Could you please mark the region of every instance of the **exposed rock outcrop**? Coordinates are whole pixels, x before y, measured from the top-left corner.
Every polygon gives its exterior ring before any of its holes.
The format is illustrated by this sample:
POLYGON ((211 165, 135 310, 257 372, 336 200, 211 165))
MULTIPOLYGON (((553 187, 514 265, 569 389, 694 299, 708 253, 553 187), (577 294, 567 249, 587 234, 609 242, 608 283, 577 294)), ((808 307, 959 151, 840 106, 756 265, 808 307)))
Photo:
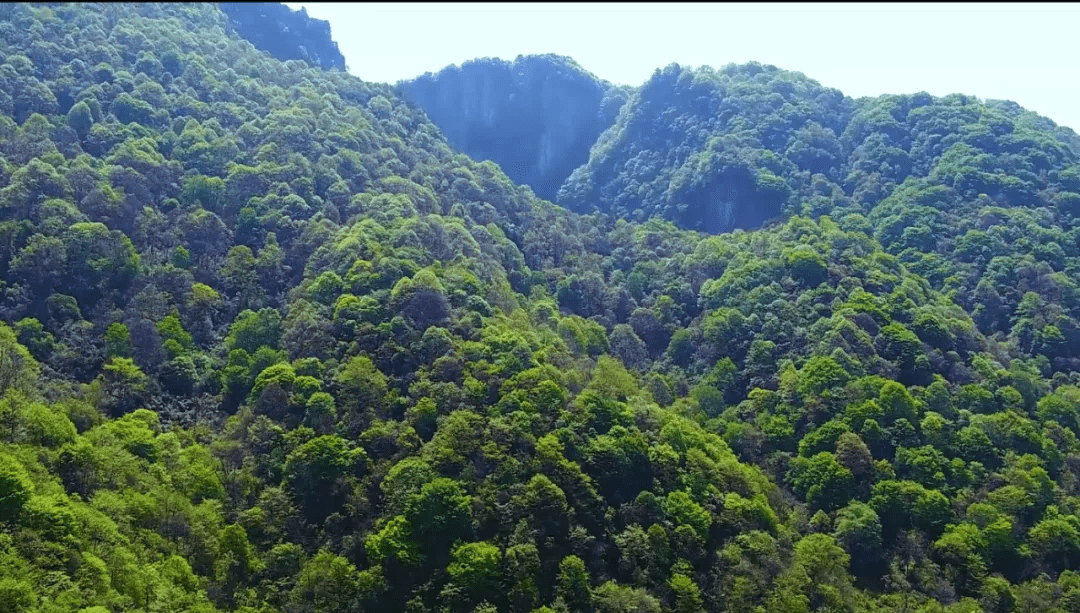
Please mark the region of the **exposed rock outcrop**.
POLYGON ((218 5, 228 16, 233 29, 257 48, 267 52, 279 60, 303 60, 311 65, 327 69, 345 69, 345 60, 331 34, 330 22, 309 17, 305 8, 295 11, 282 4, 273 2, 223 2, 218 5))
POLYGON ((590 148, 600 134, 614 123, 618 112, 628 95, 630 88, 614 86, 586 71, 570 58, 550 54, 537 56, 519 56, 512 62, 489 58, 466 62, 460 66, 450 66, 436 74, 428 73, 414 80, 400 83, 399 88, 405 97, 420 107, 443 131, 452 145, 475 159, 495 161, 516 182, 529 185, 539 197, 553 200, 563 182, 574 169, 587 161, 590 148))

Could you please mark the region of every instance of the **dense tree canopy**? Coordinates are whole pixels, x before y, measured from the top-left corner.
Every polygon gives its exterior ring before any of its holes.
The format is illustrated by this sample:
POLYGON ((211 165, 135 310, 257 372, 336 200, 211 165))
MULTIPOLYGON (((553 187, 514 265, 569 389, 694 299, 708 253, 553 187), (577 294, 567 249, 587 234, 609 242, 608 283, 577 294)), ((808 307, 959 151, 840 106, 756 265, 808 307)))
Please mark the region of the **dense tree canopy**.
POLYGON ((575 212, 537 198, 494 165, 454 152, 436 125, 387 86, 269 56, 240 37, 217 6, 204 4, 21 4, 0 5, 0 586, 0 609, 19 612, 186 611, 604 612, 629 611, 1072 611, 1080 597, 1080 308, 1080 172, 1077 135, 1011 103, 919 95, 853 100, 794 73, 754 64, 690 71, 670 66, 634 92, 559 195, 575 212))

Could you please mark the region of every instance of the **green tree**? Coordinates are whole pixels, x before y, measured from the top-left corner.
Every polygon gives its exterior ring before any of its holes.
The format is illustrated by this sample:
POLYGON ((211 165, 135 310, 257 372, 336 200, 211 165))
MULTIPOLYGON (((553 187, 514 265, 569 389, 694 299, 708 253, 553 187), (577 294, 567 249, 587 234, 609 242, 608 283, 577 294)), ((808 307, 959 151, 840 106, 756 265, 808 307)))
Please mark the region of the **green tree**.
POLYGON ((4 453, 0 458, 0 521, 10 521, 16 518, 23 507, 29 500, 35 489, 34 484, 26 470, 18 460, 4 453))
POLYGON ((295 605, 317 611, 325 611, 329 613, 342 613, 353 610, 361 586, 356 567, 346 559, 322 549, 305 564, 290 595, 290 599, 295 605))
POLYGON ((804 497, 811 507, 828 511, 834 510, 846 504, 854 494, 855 479, 851 471, 839 463, 833 453, 825 451, 808 458, 800 457, 792 460, 790 473, 788 478, 797 494, 804 497))
POLYGON ((130 334, 126 325, 120 322, 113 322, 108 328, 105 335, 106 353, 107 358, 115 357, 128 358, 132 357, 132 350, 130 334))
POLYGON ((282 334, 282 319, 280 314, 276 309, 264 308, 257 312, 249 310, 242 311, 235 319, 230 327, 225 343, 228 350, 241 349, 253 354, 261 347, 265 346, 275 349, 279 348, 282 334))
POLYGON ((576 556, 570 555, 563 558, 559 563, 558 576, 556 583, 557 589, 557 596, 568 610, 575 613, 587 613, 592 611, 591 600, 591 591, 588 575, 583 561, 576 556))
POLYGON ((409 527, 411 536, 427 553, 438 554, 448 551, 451 543, 458 539, 467 539, 473 529, 470 505, 471 499, 457 482, 441 477, 424 484, 419 491, 406 501, 403 515, 409 527))
POLYGON ((324 435, 313 439, 301 445, 289 454, 284 464, 284 480, 312 519, 319 521, 335 510, 342 502, 349 486, 346 477, 360 473, 364 470, 365 455, 362 449, 350 449, 345 440, 335 435, 324 435))
POLYGON ((691 578, 681 573, 674 573, 670 582, 670 587, 674 593, 675 601, 675 605, 674 610, 678 613, 699 613, 704 611, 703 602, 700 594, 700 590, 691 578))
POLYGON ((37 384, 40 374, 40 368, 37 362, 26 348, 19 343, 14 331, 7 324, 0 323, 0 394, 10 389, 28 390, 37 384))
POLYGON ((488 542, 465 543, 452 550, 452 560, 447 569, 450 580, 448 584, 443 590, 441 597, 454 604, 457 609, 468 610, 470 605, 478 603, 486 597, 490 597, 501 590, 500 580, 503 556, 498 547, 488 542))
POLYGON ((882 558, 882 534, 881 523, 877 513, 869 505, 857 501, 853 501, 837 512, 834 524, 835 528, 833 535, 851 557, 851 572, 856 575, 868 576, 874 575, 882 558))

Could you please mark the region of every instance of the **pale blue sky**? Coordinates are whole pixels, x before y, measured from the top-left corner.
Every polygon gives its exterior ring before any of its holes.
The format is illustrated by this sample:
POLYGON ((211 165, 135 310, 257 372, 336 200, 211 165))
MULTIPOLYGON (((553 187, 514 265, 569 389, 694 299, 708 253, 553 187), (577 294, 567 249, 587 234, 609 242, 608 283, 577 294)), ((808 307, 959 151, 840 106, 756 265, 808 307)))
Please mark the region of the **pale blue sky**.
POLYGON ((753 60, 797 71, 853 97, 924 91, 939 96, 957 92, 981 97, 1009 99, 1080 132, 1080 43, 1080 4, 862 4, 534 3, 288 3, 294 10, 305 5, 310 16, 328 20, 351 73, 367 81, 394 82, 479 57, 496 57, 511 60, 519 54, 553 53, 570 56, 591 73, 615 83, 640 85, 658 68, 673 62, 688 66, 719 66, 753 60))

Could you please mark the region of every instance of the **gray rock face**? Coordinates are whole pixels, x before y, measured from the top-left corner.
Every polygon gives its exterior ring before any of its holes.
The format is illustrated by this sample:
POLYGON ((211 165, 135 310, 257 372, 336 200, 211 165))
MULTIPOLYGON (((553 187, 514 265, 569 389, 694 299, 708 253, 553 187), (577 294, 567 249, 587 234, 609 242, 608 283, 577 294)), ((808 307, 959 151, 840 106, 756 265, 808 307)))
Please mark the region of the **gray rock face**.
POLYGON ((513 62, 487 58, 445 68, 437 74, 427 74, 398 86, 404 96, 425 111, 454 147, 476 159, 496 161, 513 181, 530 186, 538 196, 553 201, 562 184, 574 169, 587 161, 590 148, 602 132, 613 124, 619 109, 628 96, 628 88, 617 87, 590 74, 569 58, 553 55, 520 56, 513 62))
POLYGON ((309 17, 304 9, 294 11, 285 5, 274 2, 223 2, 218 5, 229 18, 231 27, 242 37, 259 49, 267 52, 277 59, 284 61, 296 59, 324 69, 345 69, 345 60, 332 36, 329 22, 309 17))

